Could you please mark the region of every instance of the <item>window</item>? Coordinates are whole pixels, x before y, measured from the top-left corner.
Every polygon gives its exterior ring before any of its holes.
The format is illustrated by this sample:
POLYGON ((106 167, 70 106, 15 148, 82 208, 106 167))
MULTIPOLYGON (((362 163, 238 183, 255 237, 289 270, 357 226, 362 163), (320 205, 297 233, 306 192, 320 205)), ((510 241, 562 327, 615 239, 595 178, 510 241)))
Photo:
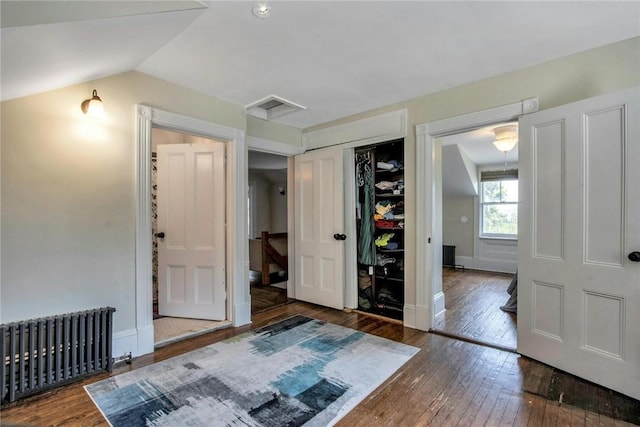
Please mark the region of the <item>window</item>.
POLYGON ((518 187, 517 170, 509 170, 505 171, 499 171, 481 172, 480 222, 480 237, 517 238, 518 224, 517 225, 518 211, 518 187))

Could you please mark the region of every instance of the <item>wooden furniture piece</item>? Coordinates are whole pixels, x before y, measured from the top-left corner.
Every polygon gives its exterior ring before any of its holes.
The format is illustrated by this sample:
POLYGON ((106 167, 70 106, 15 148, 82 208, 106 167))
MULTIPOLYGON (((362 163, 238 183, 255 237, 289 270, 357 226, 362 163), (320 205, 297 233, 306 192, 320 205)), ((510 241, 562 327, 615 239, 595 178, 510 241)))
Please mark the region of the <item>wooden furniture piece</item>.
POLYGON ((270 274, 283 271, 288 272, 288 256, 287 252, 288 244, 287 233, 271 233, 263 231, 260 239, 250 239, 250 269, 261 273, 262 278, 261 285, 268 285, 271 283, 270 274))

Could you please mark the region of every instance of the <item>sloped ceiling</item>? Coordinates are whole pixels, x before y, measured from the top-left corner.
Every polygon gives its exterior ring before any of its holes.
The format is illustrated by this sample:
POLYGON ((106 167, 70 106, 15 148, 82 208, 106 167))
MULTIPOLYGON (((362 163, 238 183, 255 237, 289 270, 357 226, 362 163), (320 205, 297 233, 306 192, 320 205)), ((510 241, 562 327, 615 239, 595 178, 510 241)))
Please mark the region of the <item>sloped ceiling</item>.
POLYGON ((458 145, 442 146, 442 193, 444 198, 472 197, 477 195, 477 168, 475 164, 466 158, 466 154, 462 151, 458 145))
POLYGON ((272 11, 270 19, 257 19, 250 11, 255 2, 237 1, 184 2, 88 1, 2 1, 1 75, 2 100, 29 95, 134 69, 243 106, 273 93, 308 108, 282 117, 274 121, 303 128, 518 69, 567 55, 640 35, 640 1, 563 2, 399 1, 269 1, 272 11))
POLYGON ((505 167, 505 161, 509 167, 517 167, 518 161, 518 144, 512 150, 506 154, 497 150, 493 143, 495 136, 492 129, 505 123, 482 127, 478 129, 451 135, 441 138, 442 150, 442 194, 444 198, 471 197, 477 195, 478 186, 477 181, 478 168, 493 169, 505 167))

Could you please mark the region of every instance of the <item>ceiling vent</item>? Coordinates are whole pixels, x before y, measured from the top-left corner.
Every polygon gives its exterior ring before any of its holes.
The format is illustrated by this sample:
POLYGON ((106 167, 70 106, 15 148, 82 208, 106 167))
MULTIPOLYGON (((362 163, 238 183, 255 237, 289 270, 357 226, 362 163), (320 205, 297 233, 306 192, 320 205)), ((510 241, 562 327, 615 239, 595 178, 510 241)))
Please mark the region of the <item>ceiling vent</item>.
POLYGON ((306 107, 292 102, 280 97, 273 95, 267 97, 254 102, 245 106, 247 113, 248 114, 262 119, 269 120, 291 113, 298 111, 305 110, 306 107))

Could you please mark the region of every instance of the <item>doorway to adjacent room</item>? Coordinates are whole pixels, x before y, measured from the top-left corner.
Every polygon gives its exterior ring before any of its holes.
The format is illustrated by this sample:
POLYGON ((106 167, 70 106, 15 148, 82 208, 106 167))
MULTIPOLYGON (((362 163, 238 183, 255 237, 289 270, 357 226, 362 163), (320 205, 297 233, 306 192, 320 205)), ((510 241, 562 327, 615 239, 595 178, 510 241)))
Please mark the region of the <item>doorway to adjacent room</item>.
POLYGON ((218 203, 225 198, 225 142, 164 129, 152 128, 151 181, 151 214, 152 237, 154 342, 156 347, 187 337, 214 330, 231 324, 226 319, 226 262, 225 235, 226 209, 218 203))
POLYGON ((249 253, 249 279, 251 298, 251 313, 255 314, 285 304, 289 302, 287 285, 289 280, 288 231, 288 157, 271 153, 249 150, 248 155, 248 193, 247 197, 249 253))
POLYGON ((496 129, 513 125, 513 136, 517 138, 517 123, 494 123, 474 130, 448 135, 437 140, 441 154, 441 169, 442 267, 442 295, 444 299, 444 310, 436 314, 433 329, 444 334, 508 350, 515 351, 517 343, 516 305, 509 293, 517 266, 518 172, 518 153, 517 146, 502 152, 494 145, 496 129))

